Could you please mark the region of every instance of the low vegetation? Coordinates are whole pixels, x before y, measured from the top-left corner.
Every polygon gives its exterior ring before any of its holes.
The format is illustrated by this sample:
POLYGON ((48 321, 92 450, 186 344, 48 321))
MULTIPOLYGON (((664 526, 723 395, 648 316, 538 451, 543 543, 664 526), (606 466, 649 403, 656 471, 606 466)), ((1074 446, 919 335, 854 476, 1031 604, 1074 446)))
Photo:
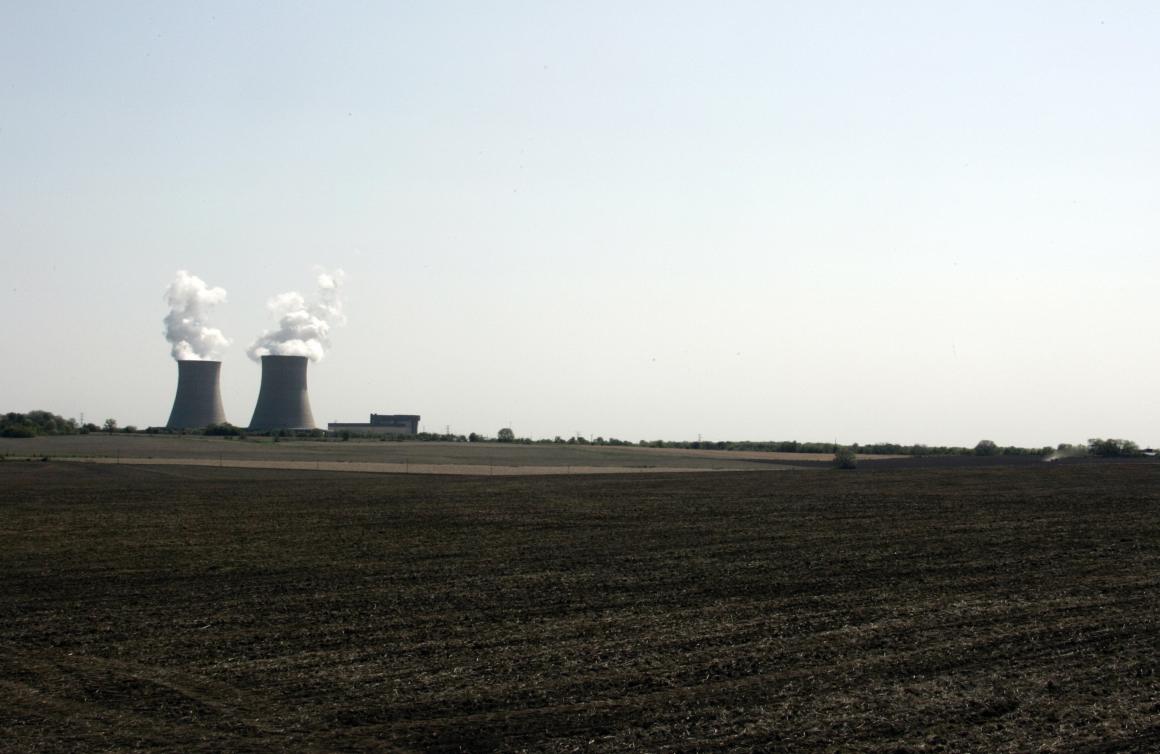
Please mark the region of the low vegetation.
POLYGON ((242 429, 237 427, 227 422, 219 424, 210 424, 204 428, 203 434, 209 436, 236 437, 244 437, 247 433, 242 429))

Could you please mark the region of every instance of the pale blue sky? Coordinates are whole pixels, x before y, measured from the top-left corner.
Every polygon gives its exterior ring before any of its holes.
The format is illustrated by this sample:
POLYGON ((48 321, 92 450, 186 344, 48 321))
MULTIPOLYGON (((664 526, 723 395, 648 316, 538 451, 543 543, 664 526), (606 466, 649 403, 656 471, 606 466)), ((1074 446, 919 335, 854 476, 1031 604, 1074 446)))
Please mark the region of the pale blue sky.
POLYGON ((672 3, 96 3, 0 2, 0 343, 10 367, 0 371, 0 410, 44 410, 143 425, 165 423, 177 375, 161 330, 164 289, 181 268, 230 293, 213 320, 234 342, 222 355, 225 405, 231 422, 248 423, 261 375, 244 350, 271 322, 264 302, 284 290, 310 291, 314 265, 345 268, 347 326, 336 329, 327 357, 309 370, 316 419, 362 421, 369 412, 422 413, 426 429, 492 432, 511 421, 518 434, 731 439, 779 439, 1042 445, 1112 435, 1160 445, 1158 317, 1160 202, 1160 7, 1150 3, 672 3))

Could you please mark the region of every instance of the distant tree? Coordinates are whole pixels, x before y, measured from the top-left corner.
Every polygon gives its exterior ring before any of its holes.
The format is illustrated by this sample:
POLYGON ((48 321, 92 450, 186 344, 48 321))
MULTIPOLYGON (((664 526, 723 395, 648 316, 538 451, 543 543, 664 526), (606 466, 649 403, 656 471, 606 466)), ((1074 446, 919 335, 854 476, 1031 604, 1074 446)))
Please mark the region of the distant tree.
POLYGON ((497 434, 497 440, 500 442, 513 442, 515 439, 514 431, 510 428, 501 428, 497 434))
POLYGON ((478 434, 472 431, 468 436, 468 442, 480 442, 486 440, 483 436, 478 434))
POLYGON ((243 430, 227 422, 218 424, 212 423, 206 426, 203 433, 208 436, 223 436, 227 437, 244 435, 243 430))
POLYGON ((112 418, 107 418, 103 424, 103 428, 105 432, 110 433, 115 432, 118 425, 116 420, 112 418))
POLYGON ((839 469, 850 470, 857 468, 857 457, 854 451, 849 448, 840 448, 835 452, 833 462, 835 467, 839 469))
POLYGON ((60 416, 44 410, 32 410, 27 415, 27 419, 38 428, 39 433, 43 434, 52 435, 75 434, 77 430, 77 422, 72 419, 65 419, 60 416))
POLYGON ((998 455, 1000 451, 996 443, 990 440, 983 439, 978 442, 974 449, 974 454, 977 456, 993 456, 998 455))
POLYGON ((1142 455, 1139 447, 1135 442, 1127 440, 1110 438, 1105 439, 1093 438, 1088 441, 1089 452, 1093 455, 1103 457, 1130 457, 1142 455))
POLYGON ((127 425, 120 430, 124 433, 135 433, 137 430, 136 426, 132 425, 127 425))

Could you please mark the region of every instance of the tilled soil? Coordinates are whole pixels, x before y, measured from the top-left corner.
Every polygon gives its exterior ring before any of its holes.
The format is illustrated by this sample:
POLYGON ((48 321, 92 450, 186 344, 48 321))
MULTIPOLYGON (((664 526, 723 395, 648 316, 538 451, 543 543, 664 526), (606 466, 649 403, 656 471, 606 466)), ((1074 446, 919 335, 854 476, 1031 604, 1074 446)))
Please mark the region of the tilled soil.
POLYGON ((429 477, 9 461, 0 464, 0 744, 5 751, 650 751, 1099 752, 1160 750, 1160 466, 1148 464, 1039 465, 1009 468, 503 478, 429 477))
MULTIPOLYGON (((551 475, 711 473, 726 473, 730 469, 701 468, 693 466, 661 467, 655 466, 626 467, 608 466, 499 466, 483 464, 472 465, 358 462, 341 461, 335 462, 285 460, 246 460, 199 458, 83 458, 69 457, 49 460, 64 462, 152 466, 200 466, 226 468, 297 470, 406 474, 473 476, 528 476, 551 475)), ((766 468, 794 469, 798 467, 786 465, 770 465, 766 468)))
POLYGON ((201 459, 213 462, 294 462, 331 464, 401 464, 454 466, 527 467, 545 466, 568 467, 592 466, 650 468, 655 466, 758 470, 762 468, 751 455, 761 462, 830 463, 833 457, 804 454, 751 454, 726 451, 690 451, 630 446, 502 443, 494 442, 394 442, 355 439, 351 441, 254 437, 243 439, 185 435, 112 434, 94 433, 85 435, 43 436, 32 438, 0 438, 0 455, 22 458, 103 458, 117 460, 142 459, 201 459))

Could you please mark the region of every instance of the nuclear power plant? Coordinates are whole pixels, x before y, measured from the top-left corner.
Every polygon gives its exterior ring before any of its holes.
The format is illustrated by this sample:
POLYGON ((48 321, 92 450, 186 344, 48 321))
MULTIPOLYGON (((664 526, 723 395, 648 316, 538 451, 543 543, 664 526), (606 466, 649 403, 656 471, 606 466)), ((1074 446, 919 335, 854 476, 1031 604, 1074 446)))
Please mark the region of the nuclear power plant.
MULTIPOLYGON (((262 374, 258 398, 248 429, 255 432, 265 432, 281 430, 317 430, 310 404, 307 388, 308 356, 262 355, 262 374)), ((188 359, 178 361, 179 381, 173 406, 166 428, 172 430, 200 429, 212 424, 226 424, 220 389, 220 361, 188 359)), ((330 423, 327 428, 331 434, 344 431, 370 435, 416 435, 419 431, 420 416, 409 414, 372 414, 366 423, 344 422, 330 423)))
POLYGON ((316 429, 307 393, 307 372, 308 358, 303 356, 264 355, 261 357, 262 369, 261 384, 256 406, 248 429, 252 431, 264 431, 286 429, 316 429))
POLYGON ((220 361, 192 360, 178 360, 178 384, 174 402, 166 428, 171 429, 186 429, 201 428, 211 424, 226 423, 220 392, 220 361))

